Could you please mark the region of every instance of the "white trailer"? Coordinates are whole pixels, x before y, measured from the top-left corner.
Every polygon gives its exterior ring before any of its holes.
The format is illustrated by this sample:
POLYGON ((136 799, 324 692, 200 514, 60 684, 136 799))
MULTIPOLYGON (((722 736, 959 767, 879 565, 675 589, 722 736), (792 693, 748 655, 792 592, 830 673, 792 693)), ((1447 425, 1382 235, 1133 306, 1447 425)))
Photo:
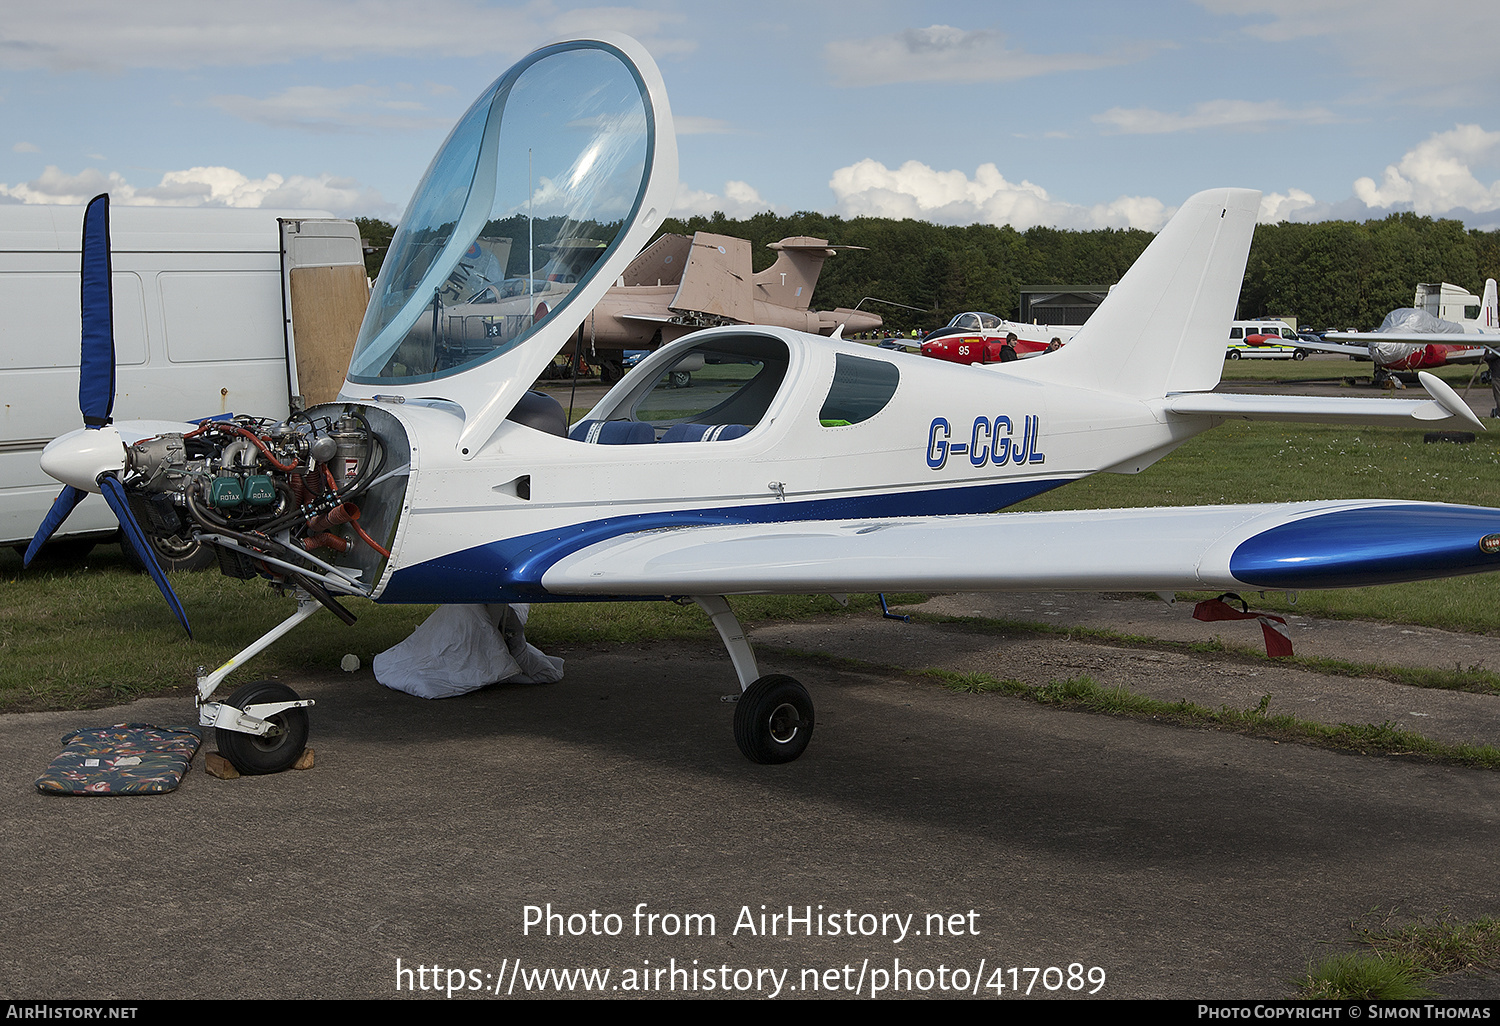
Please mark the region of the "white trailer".
MULTIPOLYGON (((162 418, 189 421, 231 411, 284 420, 294 407, 330 401, 341 386, 369 294, 358 229, 354 222, 318 213, 265 210, 115 206, 112 212, 112 271, 117 367, 115 420, 162 418)), ((39 469, 38 455, 50 439, 80 426, 78 395, 80 340, 79 277, 82 206, 0 205, 0 544, 26 545, 52 503, 59 486, 39 469)), ((107 538, 118 530, 115 518, 100 497, 92 494, 68 519, 59 536, 82 540, 107 538)), ((166 568, 197 562, 192 551, 161 551, 166 568)))

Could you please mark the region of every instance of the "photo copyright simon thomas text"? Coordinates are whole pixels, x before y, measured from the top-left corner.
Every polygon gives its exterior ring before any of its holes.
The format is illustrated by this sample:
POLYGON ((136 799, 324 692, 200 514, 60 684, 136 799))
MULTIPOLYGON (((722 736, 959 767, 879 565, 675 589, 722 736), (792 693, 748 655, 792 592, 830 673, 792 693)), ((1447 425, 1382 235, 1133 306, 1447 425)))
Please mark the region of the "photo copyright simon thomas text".
MULTIPOLYGON (((712 993, 766 996, 828 994, 871 997, 932 993, 989 997, 1100 993, 1106 984, 1106 969, 1076 961, 1062 965, 1022 966, 1018 959, 998 962, 985 955, 958 964, 900 956, 777 967, 738 964, 652 953, 631 965, 551 965, 504 955, 488 966, 456 966, 396 959, 396 991, 443 995, 506 996, 551 993, 635 994, 712 993)), ((907 944, 916 938, 980 938, 982 915, 975 910, 919 913, 865 912, 814 905, 790 906, 743 905, 732 913, 658 911, 643 901, 629 911, 568 912, 547 904, 523 906, 519 925, 522 938, 629 937, 653 942, 720 937, 740 938, 885 939, 893 945, 907 944)))
POLYGON ((1196 1006, 1196 1019, 1203 1020, 1246 1019, 1281 1021, 1316 1019, 1345 1021, 1352 1020, 1426 1019, 1431 1020, 1473 1019, 1490 1020, 1494 1001, 1487 999, 1478 1002, 1461 999, 1451 999, 1434 1002, 1396 1001, 1367 1002, 1355 1001, 1320 1004, 1313 1004, 1303 1001, 1200 1003, 1196 1006))

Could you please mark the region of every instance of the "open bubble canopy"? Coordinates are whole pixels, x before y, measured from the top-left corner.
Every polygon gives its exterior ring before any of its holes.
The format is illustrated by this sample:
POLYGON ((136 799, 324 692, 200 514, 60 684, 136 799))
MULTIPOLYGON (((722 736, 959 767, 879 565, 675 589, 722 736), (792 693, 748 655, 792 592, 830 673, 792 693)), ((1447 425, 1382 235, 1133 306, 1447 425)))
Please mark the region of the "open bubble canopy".
MULTIPOLYGON (((638 66, 611 42, 575 40, 538 50, 505 73, 463 115, 437 154, 409 204, 376 283, 351 362, 349 382, 397 386, 447 379, 512 351, 564 317, 584 286, 604 272, 643 210, 657 146, 657 113, 638 66)), ((572 310, 573 323, 564 333, 545 333, 560 345, 587 310, 572 310)))

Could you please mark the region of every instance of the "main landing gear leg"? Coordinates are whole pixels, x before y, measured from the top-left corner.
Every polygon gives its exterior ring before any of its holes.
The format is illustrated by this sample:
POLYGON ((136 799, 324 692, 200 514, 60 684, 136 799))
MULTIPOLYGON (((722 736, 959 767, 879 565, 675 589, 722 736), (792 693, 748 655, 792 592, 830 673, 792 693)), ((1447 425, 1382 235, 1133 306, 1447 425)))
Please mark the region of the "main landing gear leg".
POLYGON ((295 613, 209 674, 197 677, 197 699, 200 725, 216 727, 216 740, 221 754, 243 775, 272 773, 290 768, 303 753, 308 735, 307 707, 314 705, 313 700, 300 700, 294 691, 278 682, 260 681, 243 686, 222 703, 208 700, 218 686, 234 669, 266 648, 324 606, 300 589, 295 613))
POLYGON ((813 705, 807 691, 800 682, 784 674, 759 675, 753 650, 724 596, 694 597, 695 602, 709 615, 726 647, 739 679, 742 690, 734 714, 735 739, 743 754, 752 761, 763 764, 792 762, 801 755, 809 743, 815 720, 813 705))

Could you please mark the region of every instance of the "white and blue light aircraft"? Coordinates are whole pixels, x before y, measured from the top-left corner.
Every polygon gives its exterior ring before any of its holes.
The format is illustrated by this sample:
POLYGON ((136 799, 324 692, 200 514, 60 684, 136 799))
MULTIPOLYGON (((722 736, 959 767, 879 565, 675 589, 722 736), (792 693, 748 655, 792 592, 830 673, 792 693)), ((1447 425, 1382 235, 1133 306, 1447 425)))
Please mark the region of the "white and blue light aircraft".
POLYGON ((85 227, 82 405, 87 426, 50 444, 43 466, 66 485, 32 545, 35 551, 87 491, 102 491, 185 627, 188 621, 142 534, 189 532, 218 547, 223 571, 296 591, 297 613, 199 682, 200 722, 217 727, 220 750, 246 773, 288 767, 307 741, 307 702, 276 681, 248 684, 221 701, 212 695, 229 672, 322 607, 347 618, 340 595, 398 603, 485 603, 690 598, 707 612, 724 640, 742 690, 733 718, 737 744, 755 762, 785 762, 802 754, 815 724, 804 686, 785 675, 762 675, 726 595, 907 590, 1190 590, 1295 589, 1378 584, 1500 569, 1500 509, 1376 500, 1014 514, 992 512, 1096 472, 1138 473, 1191 437, 1229 418, 1479 425, 1452 389, 1424 374, 1425 401, 1214 394, 1259 203, 1257 192, 1222 188, 1191 197, 1066 348, 1043 359, 970 367, 774 327, 736 326, 697 332, 650 354, 571 427, 557 402, 527 390, 571 337, 586 338, 586 316, 667 214, 677 186, 673 123, 657 67, 632 39, 563 41, 531 54, 499 78, 456 124, 412 198, 376 285, 339 399, 276 423, 239 418, 190 424, 114 423, 107 231, 97 203, 85 227), (472 274, 474 246, 496 254, 511 239, 504 277, 531 280, 545 253, 595 244, 601 254, 570 291, 459 329, 443 302, 456 276, 472 274), (692 371, 693 388, 669 387, 692 371))

